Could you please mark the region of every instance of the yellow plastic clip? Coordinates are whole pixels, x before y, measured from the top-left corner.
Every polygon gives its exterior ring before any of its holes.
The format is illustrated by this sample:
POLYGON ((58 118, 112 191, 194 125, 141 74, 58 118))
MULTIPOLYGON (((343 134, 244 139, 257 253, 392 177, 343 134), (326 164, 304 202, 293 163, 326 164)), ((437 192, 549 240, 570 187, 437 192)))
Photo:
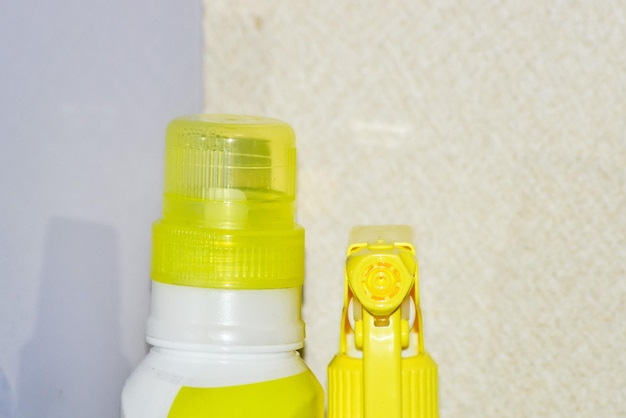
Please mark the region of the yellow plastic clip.
POLYGON ((340 334, 340 351, 329 366, 329 418, 438 418, 437 391, 437 365, 424 349, 422 322, 417 281, 417 264, 410 226, 385 226, 381 227, 360 227, 353 230, 346 260, 344 295, 344 304, 340 334))

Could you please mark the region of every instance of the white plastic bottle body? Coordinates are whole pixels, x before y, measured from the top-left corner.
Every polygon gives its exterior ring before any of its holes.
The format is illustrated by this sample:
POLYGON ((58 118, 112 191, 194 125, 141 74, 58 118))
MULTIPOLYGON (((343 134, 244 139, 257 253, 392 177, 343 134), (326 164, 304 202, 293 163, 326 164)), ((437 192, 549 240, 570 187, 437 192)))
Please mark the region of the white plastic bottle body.
MULTIPOLYGON (((287 378, 304 373, 311 373, 300 357, 297 352, 291 352, 256 354, 235 354, 190 352, 157 348, 152 348, 150 352, 135 370, 126 382, 122 396, 121 418, 165 418, 169 416, 173 404, 182 387, 203 388, 230 388, 287 378)), ((323 394, 310 409, 310 417, 321 418, 318 411, 323 411, 323 394)), ((257 405, 259 416, 265 416, 263 411, 264 405, 257 405)), ((277 392, 274 396, 281 396, 277 392)))
POLYGON ((301 288, 262 290, 233 290, 186 287, 153 282, 151 311, 147 328, 147 341, 154 346, 126 382, 122 395, 121 418, 166 418, 171 417, 250 418, 254 417, 291 418, 323 418, 324 397, 322 387, 296 351, 302 344, 304 337, 304 326, 300 314, 301 288), (254 408, 254 415, 241 411, 241 402, 257 402, 254 408), (174 412, 186 407, 192 408, 201 404, 202 414, 174 412), (230 398, 235 399, 232 410, 222 412, 229 405, 218 405, 230 398), (285 388, 295 391, 290 395, 285 388), (215 409, 219 415, 211 415, 215 409))

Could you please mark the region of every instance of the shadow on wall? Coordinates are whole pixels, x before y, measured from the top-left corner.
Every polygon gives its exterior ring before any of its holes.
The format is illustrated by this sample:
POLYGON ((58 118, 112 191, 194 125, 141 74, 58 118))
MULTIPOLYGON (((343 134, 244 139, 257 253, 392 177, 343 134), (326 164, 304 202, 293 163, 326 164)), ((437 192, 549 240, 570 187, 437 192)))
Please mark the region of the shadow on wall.
POLYGON ((115 231, 110 226, 66 219, 53 219, 48 226, 35 334, 22 350, 19 370, 17 416, 21 418, 110 418, 119 417, 121 387, 131 368, 120 350, 120 310, 118 249, 115 231))
POLYGON ((13 418, 12 412, 11 390, 3 370, 0 366, 0 418, 13 418))

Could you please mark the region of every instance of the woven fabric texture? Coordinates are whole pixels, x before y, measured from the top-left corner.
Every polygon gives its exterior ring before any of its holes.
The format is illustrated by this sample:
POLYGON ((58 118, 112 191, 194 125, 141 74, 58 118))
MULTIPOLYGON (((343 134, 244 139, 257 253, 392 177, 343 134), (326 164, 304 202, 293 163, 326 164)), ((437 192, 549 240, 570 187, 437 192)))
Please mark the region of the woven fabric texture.
POLYGON ((369 224, 407 224, 414 227, 420 265, 420 288, 426 335, 426 347, 439 364, 441 417, 626 417, 626 4, 616 1, 408 1, 338 1, 204 0, 206 112, 250 113, 280 118, 292 124, 298 136, 298 220, 307 229, 306 276, 304 306, 307 334, 305 358, 321 381, 326 383, 326 366, 338 348, 339 321, 342 303, 344 254, 351 226, 369 224))

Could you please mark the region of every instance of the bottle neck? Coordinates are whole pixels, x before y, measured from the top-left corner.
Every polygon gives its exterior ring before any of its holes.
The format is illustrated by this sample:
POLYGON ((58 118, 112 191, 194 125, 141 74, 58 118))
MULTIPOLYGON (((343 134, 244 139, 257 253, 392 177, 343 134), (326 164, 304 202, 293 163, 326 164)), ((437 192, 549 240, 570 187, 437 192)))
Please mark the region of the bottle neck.
POLYGON ((153 281, 151 310, 147 325, 147 342, 156 347, 194 352, 225 353, 273 353, 293 351, 302 347, 304 338, 304 324, 301 318, 301 287, 261 290, 239 290, 204 288, 166 284, 153 281))

